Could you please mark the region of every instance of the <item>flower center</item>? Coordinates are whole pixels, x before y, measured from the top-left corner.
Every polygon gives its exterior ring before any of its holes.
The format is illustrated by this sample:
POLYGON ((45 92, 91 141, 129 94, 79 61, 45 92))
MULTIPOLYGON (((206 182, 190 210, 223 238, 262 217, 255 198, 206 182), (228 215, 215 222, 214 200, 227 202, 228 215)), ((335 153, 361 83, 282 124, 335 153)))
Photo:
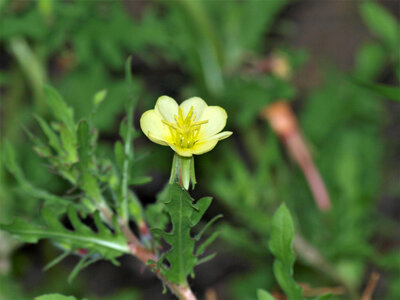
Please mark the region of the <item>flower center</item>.
POLYGON ((163 119, 162 122, 168 126, 171 134, 171 139, 173 140, 173 144, 179 147, 184 148, 189 148, 193 147, 195 143, 199 140, 198 135, 199 137, 200 129, 201 125, 208 123, 208 120, 203 121, 195 122, 196 115, 193 111, 193 105, 188 114, 185 116, 183 108, 179 107, 178 112, 178 116, 174 114, 175 124, 171 123, 163 119))

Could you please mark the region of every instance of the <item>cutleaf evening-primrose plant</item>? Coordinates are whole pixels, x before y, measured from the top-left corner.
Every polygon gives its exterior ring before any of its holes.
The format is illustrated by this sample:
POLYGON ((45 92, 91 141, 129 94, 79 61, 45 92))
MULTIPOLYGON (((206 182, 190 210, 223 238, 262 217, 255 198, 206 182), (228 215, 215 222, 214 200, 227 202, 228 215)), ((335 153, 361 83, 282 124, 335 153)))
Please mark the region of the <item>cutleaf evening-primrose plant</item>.
MULTIPOLYGON (((98 106, 106 97, 106 91, 98 92, 93 99, 93 112, 88 119, 76 121, 73 110, 66 104, 59 93, 50 86, 46 86, 43 92, 48 105, 53 111, 54 119, 50 124, 37 115, 38 123, 48 140, 47 144, 31 133, 27 132, 34 144, 34 150, 50 164, 50 169, 70 183, 71 189, 63 196, 55 195, 31 184, 25 177, 17 162, 16 152, 10 143, 6 144, 5 163, 20 185, 21 191, 44 202, 41 212, 41 221, 36 224, 24 219, 17 219, 11 224, 2 224, 1 228, 28 243, 36 243, 42 239, 48 239, 61 250, 60 255, 46 265, 45 270, 53 267, 70 254, 81 258, 67 279, 70 283, 82 269, 99 260, 107 260, 119 267, 118 258, 123 255, 133 255, 149 268, 178 299, 193 300, 197 299, 188 282, 188 276, 194 277, 196 266, 213 258, 215 253, 205 254, 207 247, 217 238, 218 232, 214 231, 203 240, 204 234, 221 215, 217 215, 201 228, 194 230, 211 204, 212 197, 204 197, 196 201, 189 195, 189 185, 195 186, 194 156, 211 151, 219 141, 229 137, 233 132, 223 131, 227 121, 227 112, 219 106, 208 106, 203 99, 196 97, 185 100, 179 105, 171 97, 161 96, 157 101, 154 109, 145 112, 140 119, 140 125, 143 132, 151 141, 171 148, 174 152, 170 180, 159 196, 157 203, 144 208, 130 185, 148 183, 148 176, 132 176, 136 159, 132 141, 140 134, 132 126, 136 97, 127 101, 127 117, 121 122, 120 133, 122 140, 115 143, 114 150, 115 157, 105 157, 96 153, 98 131, 94 128, 92 120, 98 106), (162 240, 169 246, 166 250, 162 240)), ((294 254, 292 248, 294 233, 293 223, 286 207, 282 206, 274 217, 270 244, 271 252, 277 257, 273 269, 278 282, 289 299, 301 299, 301 289, 293 279, 294 254)), ((126 70, 128 85, 131 86, 130 63, 128 59, 126 70)), ((259 290, 259 299, 271 297, 266 291, 259 290)), ((48 294, 46 300, 64 296, 48 294)))

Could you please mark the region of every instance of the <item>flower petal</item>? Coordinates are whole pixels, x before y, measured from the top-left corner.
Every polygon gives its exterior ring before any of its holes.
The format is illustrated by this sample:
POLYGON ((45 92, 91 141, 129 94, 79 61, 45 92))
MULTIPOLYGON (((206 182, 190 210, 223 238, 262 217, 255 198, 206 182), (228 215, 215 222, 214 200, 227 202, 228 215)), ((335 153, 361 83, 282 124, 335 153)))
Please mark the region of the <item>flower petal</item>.
POLYGON ((179 155, 185 157, 191 157, 193 152, 192 148, 185 148, 177 147, 176 145, 169 143, 168 142, 168 146, 179 155))
POLYGON ((210 151, 215 147, 219 140, 217 139, 212 139, 210 140, 206 140, 197 142, 192 148, 192 153, 198 155, 205 153, 210 151))
POLYGON ((205 139, 199 140, 198 142, 210 141, 211 140, 217 139, 219 141, 227 138, 233 134, 233 132, 231 131, 226 131, 222 132, 212 136, 205 139))
POLYGON ((162 123, 162 118, 160 114, 154 110, 147 110, 142 116, 140 120, 140 125, 143 132, 150 140, 161 145, 168 145, 165 141, 165 136, 168 136, 168 130, 166 125, 162 123))
POLYGON ((200 119, 204 111, 208 106, 204 100, 198 97, 193 97, 183 101, 179 106, 183 109, 185 117, 189 112, 192 106, 193 108, 193 112, 196 116, 194 120, 197 121, 200 119))
POLYGON ((225 127, 227 118, 227 114, 225 110, 222 108, 218 106, 208 106, 203 112, 203 113, 199 121, 207 120, 208 122, 205 124, 201 125, 200 133, 200 137, 201 139, 205 139, 214 135, 218 133, 225 127))
POLYGON ((169 122, 174 123, 174 115, 178 115, 178 105, 176 101, 172 98, 167 96, 162 96, 160 97, 159 97, 155 105, 155 109, 165 120, 169 122))

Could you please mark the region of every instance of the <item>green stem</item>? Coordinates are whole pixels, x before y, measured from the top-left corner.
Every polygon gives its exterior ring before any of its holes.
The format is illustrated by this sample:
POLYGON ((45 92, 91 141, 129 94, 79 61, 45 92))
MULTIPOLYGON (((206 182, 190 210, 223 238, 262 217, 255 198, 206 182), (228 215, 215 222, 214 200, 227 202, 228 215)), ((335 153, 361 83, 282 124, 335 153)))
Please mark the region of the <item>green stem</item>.
POLYGON ((126 221, 128 220, 128 192, 129 170, 129 162, 130 158, 133 154, 133 149, 131 146, 132 139, 131 134, 132 129, 131 128, 133 121, 133 113, 134 101, 131 101, 128 108, 127 113, 127 131, 125 139, 124 152, 124 159, 122 176, 121 191, 122 200, 121 211, 121 218, 126 221))

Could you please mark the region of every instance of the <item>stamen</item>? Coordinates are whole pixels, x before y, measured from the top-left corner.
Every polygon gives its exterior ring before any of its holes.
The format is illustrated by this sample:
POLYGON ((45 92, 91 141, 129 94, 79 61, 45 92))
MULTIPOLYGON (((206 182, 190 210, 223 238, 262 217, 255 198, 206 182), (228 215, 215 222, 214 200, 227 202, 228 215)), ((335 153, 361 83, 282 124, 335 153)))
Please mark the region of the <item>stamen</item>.
POLYGON ((174 115, 175 124, 167 121, 163 119, 162 122, 168 126, 171 135, 171 139, 176 146, 183 148, 189 148, 194 146, 198 139, 200 132, 201 125, 208 123, 208 120, 199 121, 195 122, 196 116, 192 105, 186 117, 183 108, 179 107, 178 111, 178 115, 174 115))
POLYGON ((185 121, 183 122, 190 122, 191 120, 191 118, 193 114, 193 106, 191 106, 191 108, 187 116, 186 117, 185 121))

